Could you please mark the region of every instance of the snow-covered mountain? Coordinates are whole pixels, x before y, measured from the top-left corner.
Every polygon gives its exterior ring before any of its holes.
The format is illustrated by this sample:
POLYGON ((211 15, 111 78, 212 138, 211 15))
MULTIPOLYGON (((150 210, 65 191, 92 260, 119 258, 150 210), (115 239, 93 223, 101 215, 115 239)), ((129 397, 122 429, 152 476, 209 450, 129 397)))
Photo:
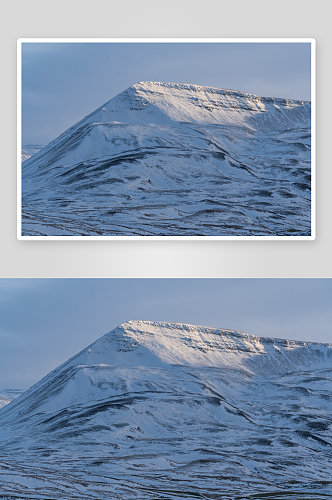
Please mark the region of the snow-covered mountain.
POLYGON ((261 498, 286 499, 322 499, 332 495, 331 457, 332 437, 331 429, 332 389, 332 345, 259 337, 235 331, 182 324, 141 321, 129 321, 105 335, 53 371, 15 400, 0 410, 1 446, 3 464, 0 477, 0 492, 9 498, 72 499, 88 500, 111 499, 256 499, 261 498))
POLYGON ((187 84, 140 82, 121 93, 73 126, 25 162, 22 170, 23 190, 23 210, 22 235, 124 235, 163 236, 208 235, 212 236, 243 235, 265 236, 282 235, 309 235, 311 230, 311 162, 310 149, 311 102, 261 97, 243 92, 187 84))

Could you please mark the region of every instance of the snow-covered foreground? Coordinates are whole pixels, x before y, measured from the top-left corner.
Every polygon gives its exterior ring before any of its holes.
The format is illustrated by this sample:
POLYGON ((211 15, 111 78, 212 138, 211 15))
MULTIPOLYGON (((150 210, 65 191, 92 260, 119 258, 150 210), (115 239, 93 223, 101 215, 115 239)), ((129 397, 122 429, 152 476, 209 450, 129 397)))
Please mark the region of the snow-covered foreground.
POLYGON ((256 337, 239 332, 181 324, 132 321, 124 324, 104 336, 53 371, 25 393, 0 411, 1 449, 0 490, 3 498, 76 500, 187 499, 324 499, 332 497, 332 415, 332 345, 256 337))
POLYGON ((22 207, 22 235, 89 236, 101 235, 168 236, 300 236, 311 235, 311 102, 260 97, 242 92, 183 84, 140 82, 120 94, 76 124, 24 163, 22 171, 23 190, 22 207))

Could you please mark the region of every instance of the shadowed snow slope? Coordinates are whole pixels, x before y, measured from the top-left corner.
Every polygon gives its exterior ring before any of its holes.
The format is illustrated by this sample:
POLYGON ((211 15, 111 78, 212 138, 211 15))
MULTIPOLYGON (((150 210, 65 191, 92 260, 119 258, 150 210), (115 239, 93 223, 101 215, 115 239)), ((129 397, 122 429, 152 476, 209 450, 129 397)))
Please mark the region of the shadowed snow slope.
POLYGON ((310 102, 260 97, 242 92, 193 85, 169 83, 140 82, 121 93, 73 126, 25 162, 22 168, 23 192, 23 235, 301 235, 310 233, 310 200, 311 178, 310 138, 311 108, 310 102))
POLYGON ((332 437, 331 430, 332 390, 332 345, 259 337, 235 331, 183 324, 142 321, 128 321, 105 335, 53 371, 16 400, 0 410, 2 465, 0 471, 0 489, 5 498, 100 500, 163 499, 259 499, 263 493, 274 499, 322 499, 332 495, 332 437))

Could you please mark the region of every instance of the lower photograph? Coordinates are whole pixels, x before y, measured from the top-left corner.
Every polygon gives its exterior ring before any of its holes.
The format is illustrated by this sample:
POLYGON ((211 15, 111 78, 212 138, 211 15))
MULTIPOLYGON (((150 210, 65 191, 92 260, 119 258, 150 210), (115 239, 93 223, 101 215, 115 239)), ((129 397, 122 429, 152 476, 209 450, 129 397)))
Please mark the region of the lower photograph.
POLYGON ((0 280, 0 328, 1 350, 0 377, 0 499, 5 500, 173 500, 178 499, 241 500, 324 500, 332 496, 332 279, 282 278, 260 279, 90 279, 30 279, 4 279, 0 280))

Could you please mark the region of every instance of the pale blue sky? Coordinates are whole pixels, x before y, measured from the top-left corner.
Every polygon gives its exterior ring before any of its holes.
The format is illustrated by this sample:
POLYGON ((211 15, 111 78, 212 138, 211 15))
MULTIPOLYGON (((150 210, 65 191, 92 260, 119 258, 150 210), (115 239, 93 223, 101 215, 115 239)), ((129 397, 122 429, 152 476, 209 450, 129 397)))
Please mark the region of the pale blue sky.
POLYGON ((332 343, 332 279, 57 279, 0 279, 0 389, 11 388, 28 388, 57 366, 106 333, 127 320, 149 320, 186 323, 238 330, 259 336, 268 336, 291 339, 332 343))
POLYGON ((282 97, 291 99, 310 100, 310 48, 310 43, 45 43, 22 43, 22 76, 23 144, 46 144, 57 137, 68 128, 122 91, 139 81, 143 80, 187 83, 239 90, 263 96, 282 97))

